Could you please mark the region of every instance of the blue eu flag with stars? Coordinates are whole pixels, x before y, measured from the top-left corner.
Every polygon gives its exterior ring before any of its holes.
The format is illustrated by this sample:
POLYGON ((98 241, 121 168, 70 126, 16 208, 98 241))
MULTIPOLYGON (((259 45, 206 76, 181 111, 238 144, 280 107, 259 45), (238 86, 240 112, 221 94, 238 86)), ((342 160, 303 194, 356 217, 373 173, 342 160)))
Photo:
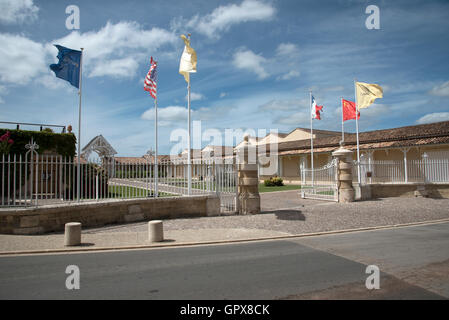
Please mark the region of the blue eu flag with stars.
POLYGON ((64 47, 59 45, 54 45, 59 51, 57 57, 60 61, 56 64, 51 64, 50 69, 55 72, 56 77, 66 80, 74 86, 79 89, 80 74, 81 56, 82 52, 64 47))

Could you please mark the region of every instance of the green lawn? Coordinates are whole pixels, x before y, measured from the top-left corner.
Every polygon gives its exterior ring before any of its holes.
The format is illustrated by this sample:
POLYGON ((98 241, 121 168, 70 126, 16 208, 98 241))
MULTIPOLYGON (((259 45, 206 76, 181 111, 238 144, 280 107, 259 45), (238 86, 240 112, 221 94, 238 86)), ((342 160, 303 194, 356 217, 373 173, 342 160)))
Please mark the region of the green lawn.
MULTIPOLYGON (((139 198, 146 197, 151 194, 151 191, 141 189, 132 187, 120 186, 109 186, 109 198, 139 198)), ((301 185, 290 185, 267 187, 262 182, 259 186, 259 192, 261 193, 278 191, 282 191, 297 190, 301 189, 301 185)), ((160 192, 158 196, 162 197, 177 196, 169 193, 160 192)), ((316 193, 330 195, 334 194, 330 191, 322 191, 316 193)), ((193 188, 198 187, 193 184, 192 185, 193 188)))
POLYGON ((262 193, 267 192, 280 191, 297 190, 301 189, 301 186, 299 185, 291 185, 277 186, 267 187, 262 183, 260 184, 259 185, 259 192, 262 193))
MULTIPOLYGON (((133 187, 123 186, 109 186, 108 190, 109 192, 109 198, 144 198, 149 196, 153 196, 151 191, 133 187)), ((175 196, 177 195, 163 192, 159 192, 159 197, 166 197, 175 196)))

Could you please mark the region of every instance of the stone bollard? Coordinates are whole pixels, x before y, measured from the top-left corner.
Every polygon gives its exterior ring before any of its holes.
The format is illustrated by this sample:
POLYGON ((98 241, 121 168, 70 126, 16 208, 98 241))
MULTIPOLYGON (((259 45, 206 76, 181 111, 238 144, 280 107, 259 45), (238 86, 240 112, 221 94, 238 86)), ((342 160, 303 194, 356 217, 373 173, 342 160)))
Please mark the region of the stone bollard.
POLYGON ((81 244, 81 223, 77 222, 71 222, 65 224, 65 229, 64 242, 65 246, 76 246, 81 244))
POLYGON ((427 189, 426 191, 426 186, 424 185, 418 185, 416 191, 414 191, 414 196, 417 197, 429 197, 429 193, 427 189))
POLYGON ((163 224, 161 220, 154 220, 148 222, 148 240, 152 242, 161 242, 164 240, 163 231, 163 224))
POLYGON ((260 196, 258 190, 258 176, 257 157, 256 148, 249 145, 247 134, 244 138, 244 144, 241 150, 238 151, 238 203, 239 205, 238 212, 243 215, 250 214, 260 214, 260 196))
POLYGON ((332 153, 332 156, 337 157, 339 161, 338 164, 338 175, 337 179, 338 187, 338 202, 343 203, 348 203, 354 201, 355 194, 354 189, 352 183, 352 151, 345 149, 342 144, 341 147, 332 153))

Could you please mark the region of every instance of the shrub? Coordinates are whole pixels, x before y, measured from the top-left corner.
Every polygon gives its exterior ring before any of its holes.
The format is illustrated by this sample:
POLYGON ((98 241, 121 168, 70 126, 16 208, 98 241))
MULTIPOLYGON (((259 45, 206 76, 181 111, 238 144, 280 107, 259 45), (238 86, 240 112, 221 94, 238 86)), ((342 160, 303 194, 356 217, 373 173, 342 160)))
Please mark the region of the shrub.
POLYGON ((283 183, 283 179, 279 177, 273 177, 271 178, 272 180, 274 185, 277 186, 281 186, 285 185, 283 183))
POLYGON ((275 176, 276 177, 271 177, 270 179, 264 180, 264 185, 268 187, 273 186, 283 186, 283 179, 275 176))

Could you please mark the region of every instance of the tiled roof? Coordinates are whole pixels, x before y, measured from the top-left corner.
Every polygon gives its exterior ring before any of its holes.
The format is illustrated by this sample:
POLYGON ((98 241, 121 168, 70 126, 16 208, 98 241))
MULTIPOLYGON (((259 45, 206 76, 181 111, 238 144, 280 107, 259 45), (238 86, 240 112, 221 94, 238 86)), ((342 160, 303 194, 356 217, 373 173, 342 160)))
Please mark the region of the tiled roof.
MULTIPOLYGON (((170 159, 170 156, 168 155, 158 155, 158 162, 160 162, 165 161, 170 159)), ((142 157, 148 160, 145 161, 149 161, 151 163, 155 162, 154 161, 154 157, 153 155, 149 155, 147 154, 142 157)))
MULTIPOLYGON (((341 131, 321 130, 323 129, 313 129, 314 134, 315 133, 319 133, 333 135, 341 135, 341 131)), ((286 134, 286 136, 299 129, 302 130, 309 132, 310 130, 310 128, 307 128, 297 127, 289 133, 286 134)))
POLYGON ((114 157, 115 162, 118 163, 137 164, 143 164, 148 163, 148 160, 142 156, 143 157, 114 157))
MULTIPOLYGON (((359 137, 360 147, 364 149, 408 146, 449 143, 449 121, 396 128, 363 132, 359 132, 359 137)), ((310 139, 305 140, 301 140, 282 142, 278 144, 278 150, 280 154, 290 154, 292 150, 295 153, 305 153, 310 152, 310 139)), ((313 139, 314 151, 319 152, 324 152, 339 146, 341 135, 336 136, 319 138, 313 139)), ((356 146, 356 134, 352 133, 345 133, 345 147, 351 149, 356 146)), ((268 151, 269 145, 266 146, 268 151)))

